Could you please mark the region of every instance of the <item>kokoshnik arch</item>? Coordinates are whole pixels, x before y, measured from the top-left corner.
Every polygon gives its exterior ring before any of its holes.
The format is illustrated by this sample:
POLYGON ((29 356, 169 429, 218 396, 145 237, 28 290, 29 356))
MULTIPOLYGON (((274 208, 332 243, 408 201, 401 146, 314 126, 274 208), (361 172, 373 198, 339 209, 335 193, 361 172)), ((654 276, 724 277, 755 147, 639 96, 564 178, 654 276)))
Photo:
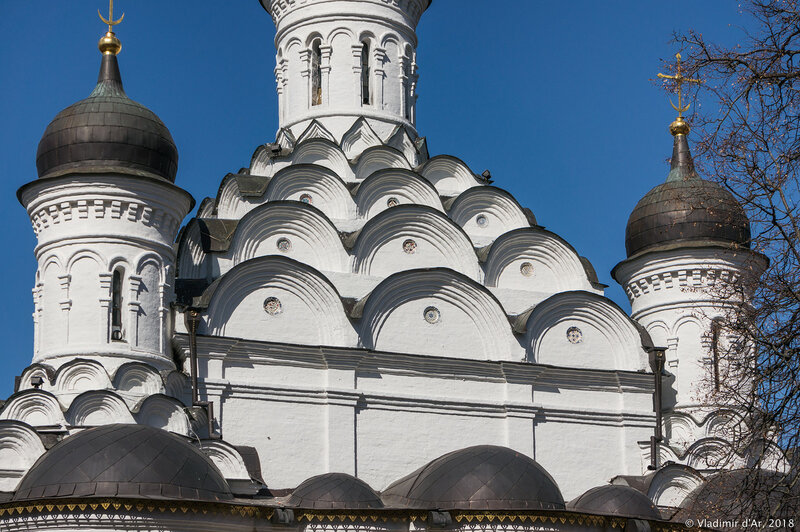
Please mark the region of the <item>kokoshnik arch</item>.
MULTIPOLYGON (((281 117, 275 141, 258 147, 248 167, 224 177, 216 196, 202 199, 196 216, 180 227, 195 201, 175 183, 179 154, 167 128, 152 111, 128 98, 123 87, 112 2, 97 85, 88 97, 59 113, 46 129, 37 152, 38 177, 18 192, 37 236, 34 357, 0 411, 0 523, 7 530, 78 529, 88 522, 100 530, 300 530, 531 529, 683 528, 681 517, 704 509, 709 477, 717 484, 731 478, 717 461, 728 446, 723 428, 740 419, 735 407, 698 404, 696 392, 703 374, 712 319, 733 303, 714 296, 714 279, 735 280, 767 260, 749 249, 749 221, 730 193, 695 173, 682 116, 671 127, 674 145, 670 174, 637 204, 626 230, 627 257, 612 272, 631 298, 632 317, 606 298, 590 262, 561 237, 539 226, 533 213, 453 155, 431 155, 416 126, 417 73, 415 28, 430 0, 261 0, 277 28, 275 73, 281 117)), ((779 449, 767 449, 774 469, 784 468, 779 449)), ((746 466, 752 457, 743 456, 728 469, 746 466)))

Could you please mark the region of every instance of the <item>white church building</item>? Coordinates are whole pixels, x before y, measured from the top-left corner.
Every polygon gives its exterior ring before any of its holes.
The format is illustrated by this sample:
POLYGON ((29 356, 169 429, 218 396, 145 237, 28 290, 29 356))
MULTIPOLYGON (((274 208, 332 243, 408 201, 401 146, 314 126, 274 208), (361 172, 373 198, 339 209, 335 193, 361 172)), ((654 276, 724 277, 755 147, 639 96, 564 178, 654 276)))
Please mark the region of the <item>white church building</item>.
POLYGON ((193 219, 194 199, 175 182, 179 153, 167 128, 154 113, 126 96, 117 56, 122 45, 111 29, 102 39, 99 82, 87 98, 58 113, 44 132, 36 157, 38 176, 17 192, 38 238, 36 283, 33 289, 34 349, 31 365, 21 370, 15 392, 0 408, 0 530, 218 530, 328 530, 334 531, 686 529, 673 519, 700 504, 706 480, 752 464, 754 457, 729 458, 726 427, 738 421, 736 410, 702 403, 702 384, 712 367, 713 322, 733 303, 714 292, 715 280, 732 281, 766 266, 766 258, 749 249, 749 219, 729 192, 695 173, 687 138, 690 129, 681 116, 670 126, 673 138, 671 169, 633 209, 625 234, 627 254, 612 272, 631 300, 632 316, 607 299, 590 262, 562 238, 538 225, 533 213, 452 154, 431 154, 416 124, 417 73, 415 28, 431 0, 260 0, 277 27, 275 72, 280 118, 276 140, 256 148, 249 166, 224 177, 215 196, 203 198, 193 219))

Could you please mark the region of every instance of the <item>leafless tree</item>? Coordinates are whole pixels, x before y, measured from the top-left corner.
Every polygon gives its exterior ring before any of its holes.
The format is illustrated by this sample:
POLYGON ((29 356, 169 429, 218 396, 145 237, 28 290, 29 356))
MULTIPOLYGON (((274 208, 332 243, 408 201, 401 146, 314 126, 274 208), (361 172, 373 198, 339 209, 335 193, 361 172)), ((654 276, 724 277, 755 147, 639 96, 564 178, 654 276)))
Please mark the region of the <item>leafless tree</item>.
POLYGON ((800 185, 798 173, 800 153, 800 0, 750 0, 742 9, 747 25, 741 29, 741 42, 728 48, 708 41, 696 30, 675 35, 688 76, 704 80, 692 90, 697 92, 695 101, 704 103, 692 116, 696 156, 704 177, 716 180, 730 191, 743 206, 751 220, 751 249, 770 258, 769 266, 760 278, 742 279, 724 289, 726 298, 747 295, 750 305, 734 305, 715 332, 714 347, 719 363, 708 384, 710 398, 718 404, 732 405, 745 414, 746 422, 735 429, 733 452, 750 457, 751 480, 739 484, 750 492, 737 495, 761 502, 752 510, 761 516, 800 515, 798 468, 800 443, 800 185), (758 470, 774 466, 766 461, 775 455, 762 450, 778 448, 787 454, 792 465, 783 475, 762 475, 758 470), (722 333, 735 341, 719 342, 722 333))
POLYGON ((732 405, 745 415, 746 422, 735 428, 733 452, 751 458, 749 480, 738 482, 737 497, 750 500, 753 517, 800 516, 799 484, 800 440, 800 186, 798 172, 800 150, 800 0, 748 0, 742 7, 745 23, 739 44, 729 48, 708 41, 696 30, 675 35, 687 76, 704 80, 693 88, 700 106, 691 116, 695 152, 702 175, 725 186, 744 207, 751 221, 751 249, 770 258, 769 266, 760 278, 742 279, 724 289, 727 297, 739 298, 746 293, 751 304, 736 304, 715 330, 713 346, 719 369, 711 374, 708 387, 710 398, 718 404, 732 405), (779 475, 758 473, 763 468, 772 468, 770 448, 780 448, 794 465, 779 475), (734 341, 719 341, 723 336, 734 341))

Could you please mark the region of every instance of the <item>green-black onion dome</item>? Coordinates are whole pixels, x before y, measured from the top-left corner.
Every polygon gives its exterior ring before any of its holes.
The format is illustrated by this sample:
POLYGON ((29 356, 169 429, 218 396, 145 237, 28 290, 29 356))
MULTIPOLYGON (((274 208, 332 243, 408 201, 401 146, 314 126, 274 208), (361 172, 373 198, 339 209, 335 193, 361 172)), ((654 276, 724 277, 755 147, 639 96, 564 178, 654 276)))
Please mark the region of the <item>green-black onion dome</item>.
POLYGON ((116 54, 122 46, 110 31, 100 42, 99 47, 103 53, 97 85, 88 97, 61 111, 47 127, 38 146, 37 167, 39 177, 44 178, 83 173, 121 173, 135 176, 152 177, 174 182, 178 163, 178 152, 169 130, 153 112, 129 98, 124 91, 116 54))
POLYGON ((750 247, 750 225, 744 209, 728 190, 714 182, 703 179, 696 173, 687 138, 688 128, 685 123, 676 121, 670 129, 674 136, 674 141, 670 172, 666 181, 649 191, 637 204, 630 215, 626 229, 625 244, 628 258, 638 253, 675 245, 720 244, 736 247, 750 247))

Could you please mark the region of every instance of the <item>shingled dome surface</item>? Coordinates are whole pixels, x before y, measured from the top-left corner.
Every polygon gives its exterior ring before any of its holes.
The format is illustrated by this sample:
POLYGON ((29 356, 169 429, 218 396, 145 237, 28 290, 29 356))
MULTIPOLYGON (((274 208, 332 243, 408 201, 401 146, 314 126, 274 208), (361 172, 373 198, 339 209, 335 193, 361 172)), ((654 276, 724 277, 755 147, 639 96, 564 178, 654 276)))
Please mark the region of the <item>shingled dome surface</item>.
POLYGON ((61 111, 48 126, 41 139, 37 153, 37 170, 40 178, 55 177, 72 173, 120 173, 137 176, 152 177, 174 182, 177 170, 178 156, 177 149, 168 129, 152 111, 127 97, 123 88, 116 55, 105 54, 102 59, 101 67, 97 85, 89 97, 61 111))
POLYGON ((215 501, 232 499, 232 495, 225 479, 208 457, 185 440, 161 429, 136 424, 116 424, 87 429, 58 443, 38 460, 22 480, 14 496, 14 500, 25 500, 60 497, 124 497, 154 499, 181 499, 215 501))
POLYGON ((643 493, 629 486, 611 485, 604 485, 589 490, 567 504, 567 509, 585 513, 628 517, 658 520, 662 519, 660 513, 651 500, 643 493))
POLYGON ((485 445, 454 451, 436 459, 409 475, 390 485, 381 495, 387 507, 452 510, 461 509, 490 510, 512 510, 535 509, 556 510, 565 508, 563 498, 556 483, 543 467, 525 455, 504 447, 485 445))
POLYGON ((328 473, 309 478, 298 486, 287 500, 287 505, 298 508, 315 509, 368 509, 383 508, 383 504, 378 494, 365 482, 351 475, 342 473, 328 473))
POLYGON ((627 256, 669 245, 684 243, 713 243, 749 247, 751 226, 744 210, 731 193, 718 184, 701 178, 696 173, 685 135, 677 135, 675 139, 670 173, 667 181, 650 190, 638 203, 630 215, 626 229, 625 241, 627 256))

